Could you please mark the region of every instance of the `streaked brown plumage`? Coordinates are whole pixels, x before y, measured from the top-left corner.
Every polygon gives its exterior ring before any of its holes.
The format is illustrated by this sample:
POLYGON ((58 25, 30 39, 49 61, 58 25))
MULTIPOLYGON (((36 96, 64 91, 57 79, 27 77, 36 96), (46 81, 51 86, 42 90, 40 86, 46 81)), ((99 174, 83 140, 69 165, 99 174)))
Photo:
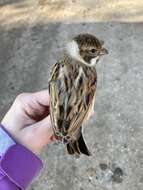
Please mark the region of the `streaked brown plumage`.
POLYGON ((95 37, 89 34, 80 34, 74 38, 67 46, 63 53, 63 55, 59 61, 53 66, 51 73, 51 77, 49 83, 49 90, 51 99, 50 104, 50 112, 52 124, 56 137, 60 140, 67 144, 67 149, 70 154, 74 154, 79 155, 82 153, 87 155, 91 155, 84 141, 82 134, 82 123, 90 116, 94 103, 94 99, 96 87, 97 79, 96 69, 95 69, 94 65, 99 59, 101 55, 107 53, 106 49, 102 48, 102 43, 95 37))

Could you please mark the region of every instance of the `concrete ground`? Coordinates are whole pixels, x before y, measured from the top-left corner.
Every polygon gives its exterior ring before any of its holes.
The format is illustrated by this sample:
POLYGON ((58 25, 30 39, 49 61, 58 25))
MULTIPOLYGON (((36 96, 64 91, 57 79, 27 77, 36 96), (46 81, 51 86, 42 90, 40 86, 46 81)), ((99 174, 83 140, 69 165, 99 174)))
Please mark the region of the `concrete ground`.
POLYGON ((2 118, 17 94, 26 91, 36 91, 47 88, 50 68, 56 61, 66 41, 76 34, 86 32, 94 34, 100 39, 105 40, 105 47, 109 50, 110 54, 104 57, 97 66, 98 80, 98 84, 95 105, 95 115, 85 124, 84 131, 84 135, 92 154, 90 158, 83 156, 77 159, 66 154, 65 147, 56 143, 52 143, 42 152, 41 157, 44 162, 44 169, 29 189, 30 190, 124 190, 143 190, 143 105, 142 101, 143 93, 143 63, 142 59, 143 45, 143 4, 142 0, 117 0, 119 1, 111 0, 104 1, 92 0, 87 0, 79 1, 75 0, 69 1, 63 0, 59 1, 53 0, 0 0, 0 100, 0 118, 2 118))

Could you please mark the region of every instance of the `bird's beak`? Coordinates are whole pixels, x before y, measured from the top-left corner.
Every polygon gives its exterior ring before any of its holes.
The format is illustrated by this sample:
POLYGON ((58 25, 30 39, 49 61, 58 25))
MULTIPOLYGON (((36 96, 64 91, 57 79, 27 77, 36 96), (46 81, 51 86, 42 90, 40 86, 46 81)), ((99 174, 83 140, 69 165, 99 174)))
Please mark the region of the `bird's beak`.
POLYGON ((100 55, 104 55, 108 54, 108 50, 104 48, 102 48, 101 51, 100 55))

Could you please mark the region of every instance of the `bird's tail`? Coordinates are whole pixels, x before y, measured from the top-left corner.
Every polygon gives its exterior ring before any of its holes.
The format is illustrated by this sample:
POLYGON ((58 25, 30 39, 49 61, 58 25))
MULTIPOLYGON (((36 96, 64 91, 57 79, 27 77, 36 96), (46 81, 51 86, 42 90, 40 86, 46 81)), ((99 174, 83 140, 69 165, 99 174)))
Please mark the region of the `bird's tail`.
POLYGON ((84 154, 88 156, 92 155, 91 154, 88 149, 83 138, 82 133, 80 134, 82 135, 80 135, 78 140, 71 142, 70 141, 67 145, 67 150, 69 154, 76 154, 77 155, 84 154))

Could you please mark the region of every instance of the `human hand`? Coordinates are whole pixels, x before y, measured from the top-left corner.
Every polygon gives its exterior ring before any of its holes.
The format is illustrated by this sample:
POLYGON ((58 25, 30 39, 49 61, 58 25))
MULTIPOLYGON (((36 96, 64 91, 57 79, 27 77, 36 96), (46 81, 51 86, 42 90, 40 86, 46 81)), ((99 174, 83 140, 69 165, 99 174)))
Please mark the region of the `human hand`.
POLYGON ((1 123, 4 127, 12 136, 17 142, 23 145, 29 149, 36 154, 39 153, 42 148, 50 142, 53 136, 53 131, 51 125, 50 117, 49 112, 49 95, 48 90, 38 92, 34 93, 23 93, 17 96, 13 104, 1 122, 1 123))

